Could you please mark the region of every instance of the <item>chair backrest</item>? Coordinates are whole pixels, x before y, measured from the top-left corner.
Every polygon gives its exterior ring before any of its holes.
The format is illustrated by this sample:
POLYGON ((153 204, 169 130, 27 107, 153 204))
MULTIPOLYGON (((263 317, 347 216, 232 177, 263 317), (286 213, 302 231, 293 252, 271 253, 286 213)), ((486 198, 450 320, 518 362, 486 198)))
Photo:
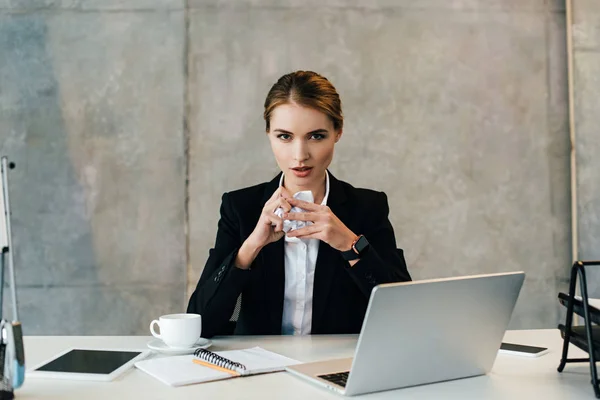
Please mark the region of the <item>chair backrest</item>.
POLYGON ((229 320, 231 322, 237 322, 239 315, 241 307, 242 297, 241 293, 240 296, 238 298, 232 314, 229 320))

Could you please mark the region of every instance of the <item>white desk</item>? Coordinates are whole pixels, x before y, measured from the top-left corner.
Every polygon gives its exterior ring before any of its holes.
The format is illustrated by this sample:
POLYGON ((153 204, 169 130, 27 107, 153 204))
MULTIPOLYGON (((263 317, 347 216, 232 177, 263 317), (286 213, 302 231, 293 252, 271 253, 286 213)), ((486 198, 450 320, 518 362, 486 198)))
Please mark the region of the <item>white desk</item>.
MULTIPOLYGON (((503 341, 550 347, 550 353, 538 358, 526 358, 499 354, 490 375, 372 394, 358 397, 372 399, 515 399, 539 398, 549 400, 594 399, 588 364, 568 364, 564 372, 559 374, 556 370, 559 363, 562 342, 557 329, 551 330, 508 331, 503 341)), ((24 386, 15 392, 17 399, 138 399, 279 399, 338 399, 342 397, 301 380, 285 372, 241 378, 177 388, 172 388, 138 370, 133 369, 115 381, 106 383, 27 378, 24 386)), ((302 361, 317 361, 331 358, 352 356, 357 337, 351 336, 261 337, 228 337, 214 340, 213 350, 236 349, 259 346, 302 361)), ((69 347, 77 346, 123 348, 144 348, 150 337, 37 337, 25 337, 26 361, 28 366, 32 366, 69 347)), ((573 357, 584 357, 584 353, 572 346, 569 355, 573 357)))

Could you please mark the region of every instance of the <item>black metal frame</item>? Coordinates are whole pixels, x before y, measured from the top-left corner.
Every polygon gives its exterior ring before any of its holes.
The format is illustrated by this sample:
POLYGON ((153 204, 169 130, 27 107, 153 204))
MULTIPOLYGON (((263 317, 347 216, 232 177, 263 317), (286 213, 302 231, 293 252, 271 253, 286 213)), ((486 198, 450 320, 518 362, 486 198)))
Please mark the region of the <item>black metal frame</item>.
POLYGON ((562 372, 567 363, 584 362, 589 362, 593 388, 595 393, 596 398, 600 398, 600 390, 596 364, 596 356, 592 333, 592 323, 590 315, 585 266, 600 266, 600 261, 577 261, 572 265, 569 290, 569 294, 564 335, 563 349, 560 364, 558 367, 558 372, 562 372), (587 339, 589 358, 575 358, 571 359, 567 358, 568 350, 572 331, 573 313, 575 294, 577 276, 579 276, 581 294, 583 306, 583 315, 587 339))

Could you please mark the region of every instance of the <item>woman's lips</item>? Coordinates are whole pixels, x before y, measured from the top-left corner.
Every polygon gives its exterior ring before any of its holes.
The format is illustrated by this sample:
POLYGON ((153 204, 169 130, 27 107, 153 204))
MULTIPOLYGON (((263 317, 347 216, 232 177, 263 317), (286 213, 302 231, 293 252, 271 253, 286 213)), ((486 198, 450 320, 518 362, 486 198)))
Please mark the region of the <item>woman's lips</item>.
POLYGON ((299 167, 295 168, 292 168, 292 172, 293 172, 295 176, 304 178, 305 177, 309 176, 312 170, 312 167, 299 167))

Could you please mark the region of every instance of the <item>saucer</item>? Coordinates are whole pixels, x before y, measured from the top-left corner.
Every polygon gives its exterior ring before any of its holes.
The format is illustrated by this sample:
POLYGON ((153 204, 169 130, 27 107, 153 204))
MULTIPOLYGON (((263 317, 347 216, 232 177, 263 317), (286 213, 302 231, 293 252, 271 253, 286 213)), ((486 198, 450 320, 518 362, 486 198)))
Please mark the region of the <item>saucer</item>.
POLYGON ((174 355, 179 355, 192 354, 196 349, 201 348, 207 348, 212 345, 212 341, 204 338, 200 338, 192 347, 188 348, 180 349, 176 348, 172 348, 166 345, 162 340, 158 339, 154 339, 147 343, 147 347, 154 351, 165 354, 174 355))

